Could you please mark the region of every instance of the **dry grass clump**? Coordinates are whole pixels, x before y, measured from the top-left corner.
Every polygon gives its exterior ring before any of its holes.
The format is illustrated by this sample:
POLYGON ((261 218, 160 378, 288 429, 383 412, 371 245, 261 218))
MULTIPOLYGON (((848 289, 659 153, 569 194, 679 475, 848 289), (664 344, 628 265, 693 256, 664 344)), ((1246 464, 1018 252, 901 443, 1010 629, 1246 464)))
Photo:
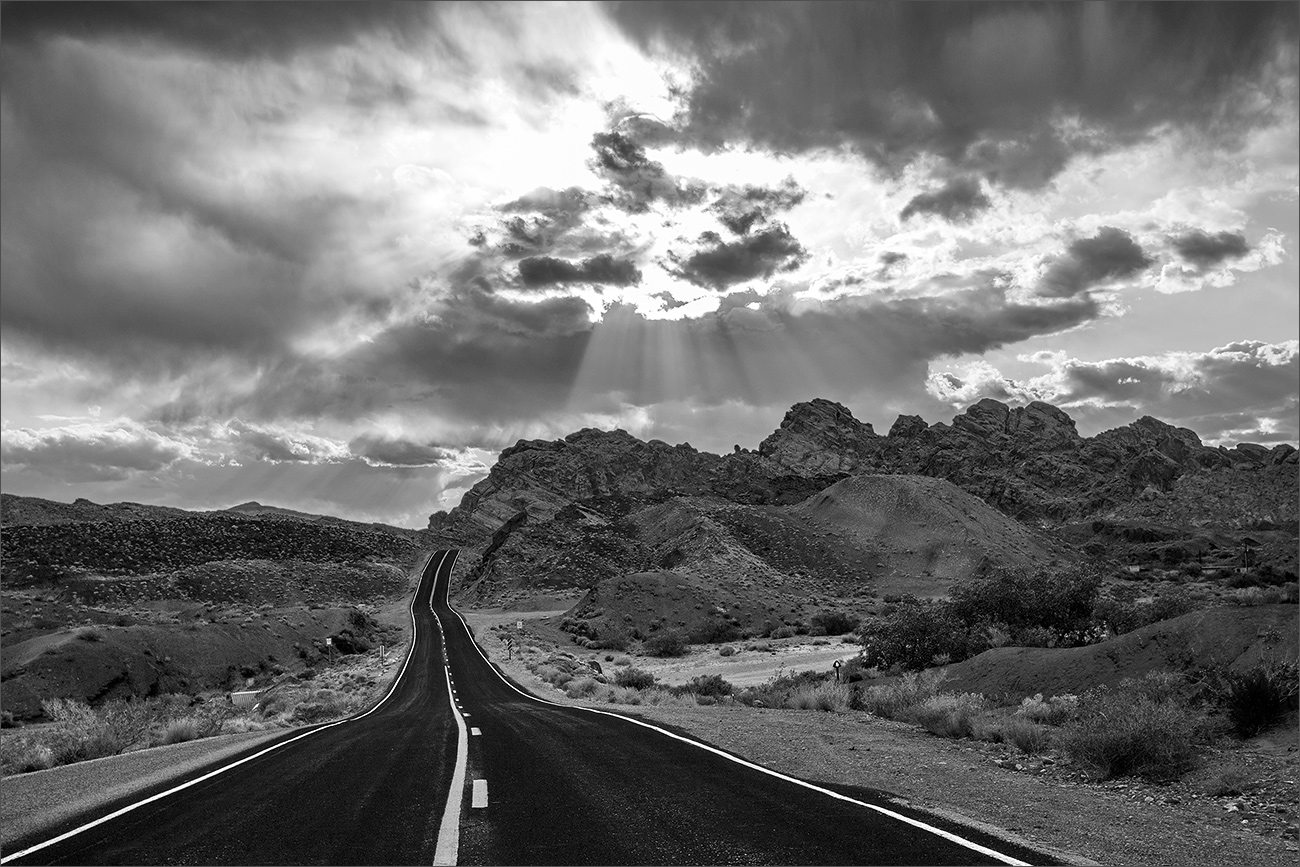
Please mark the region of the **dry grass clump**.
POLYGON ((818 684, 801 686, 793 690, 782 706, 797 710, 814 710, 828 712, 840 712, 848 709, 850 690, 848 685, 831 682, 826 682, 818 684))
POLYGON ((900 709, 896 718, 917 724, 940 737, 957 738, 971 737, 975 732, 975 718, 987 709, 988 703, 984 696, 972 693, 955 694, 944 693, 932 695, 920 702, 900 709))
POLYGON ((906 709, 923 703, 938 693, 938 684, 942 677, 940 672, 932 670, 905 674, 899 680, 889 684, 868 687, 863 698, 864 709, 874 715, 889 719, 898 719, 901 712, 906 709))

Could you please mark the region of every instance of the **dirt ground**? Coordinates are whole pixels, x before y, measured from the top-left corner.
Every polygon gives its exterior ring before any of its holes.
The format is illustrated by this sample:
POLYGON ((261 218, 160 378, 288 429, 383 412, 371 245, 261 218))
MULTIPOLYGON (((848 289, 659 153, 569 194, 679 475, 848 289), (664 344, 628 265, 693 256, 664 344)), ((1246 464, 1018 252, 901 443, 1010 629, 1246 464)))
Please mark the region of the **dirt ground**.
MULTIPOLYGON (((880 719, 863 712, 826 713, 731 706, 667 707, 602 705, 650 721, 669 725, 771 768, 809 780, 860 786, 889 792, 902 802, 1044 851, 1070 863, 1130 864, 1170 867, 1192 864, 1268 867, 1296 861, 1297 776, 1300 766, 1295 732, 1283 732, 1239 746, 1228 745, 1207 755, 1203 768, 1178 783, 1161 786, 1124 778, 1098 785, 1071 768, 1060 756, 1029 757, 1005 745, 939 738, 911 725, 880 719), (1209 794, 1214 782, 1235 772, 1253 781, 1246 794, 1209 794)), ((465 613, 483 648, 514 680, 540 696, 563 704, 584 705, 534 676, 516 658, 508 660, 506 646, 491 626, 529 621, 556 613, 487 610, 465 613)), ((759 669, 745 670, 760 653, 719 658, 713 649, 676 661, 634 658, 633 663, 681 683, 698 673, 719 673, 728 679, 752 676, 765 679, 759 669)), ((833 646, 784 647, 778 654, 761 654, 787 669, 829 667, 829 661, 812 662, 817 652, 839 651, 833 646)), ((560 645, 581 658, 604 659, 605 652, 560 645)), ((522 640, 543 644, 535 631, 522 640)))

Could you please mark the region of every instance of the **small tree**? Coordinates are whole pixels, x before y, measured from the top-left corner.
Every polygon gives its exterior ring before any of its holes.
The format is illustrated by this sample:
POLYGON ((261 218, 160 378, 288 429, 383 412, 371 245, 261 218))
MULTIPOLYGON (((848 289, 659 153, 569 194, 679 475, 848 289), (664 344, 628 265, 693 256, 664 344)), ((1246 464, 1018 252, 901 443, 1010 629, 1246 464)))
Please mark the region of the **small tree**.
POLYGON ((866 665, 884 668, 897 664, 908 670, 919 670, 931 665, 934 658, 945 656, 954 661, 966 658, 966 628, 946 604, 920 601, 912 597, 905 597, 891 616, 864 622, 857 633, 864 647, 861 658, 866 665))

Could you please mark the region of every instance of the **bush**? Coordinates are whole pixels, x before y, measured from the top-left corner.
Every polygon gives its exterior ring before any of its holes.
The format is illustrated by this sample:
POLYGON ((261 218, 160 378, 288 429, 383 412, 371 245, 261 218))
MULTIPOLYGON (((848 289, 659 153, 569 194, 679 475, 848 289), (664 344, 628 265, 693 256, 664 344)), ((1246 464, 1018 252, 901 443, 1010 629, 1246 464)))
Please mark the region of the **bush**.
POLYGON ((1177 697, 1153 697, 1153 691, 1129 681, 1116 690, 1101 688, 1088 692, 1080 698, 1077 718, 1063 726, 1057 738, 1058 746, 1072 759, 1101 779, 1123 776, 1140 776, 1156 780, 1177 778, 1193 764, 1196 742, 1203 734, 1205 719, 1177 697))
POLYGON ((821 629, 821 634, 830 635, 840 635, 851 632, 857 628, 860 622, 858 617, 842 612, 819 612, 811 617, 811 626, 813 630, 821 629))
POLYGON ((639 690, 649 689, 655 685, 656 679, 655 674, 633 667, 627 667, 616 672, 614 681, 617 686, 639 690))
POLYGON ((1074 717, 1078 708, 1078 697, 1073 695, 1053 696, 1046 701, 1040 693, 1032 697, 1024 698, 1015 715, 1031 722, 1052 725, 1059 725, 1074 717))
POLYGON ((686 641, 679 630, 665 630, 657 633, 647 640, 644 645, 647 652, 656 657, 667 657, 680 656, 686 654, 686 641))
POLYGON ((741 635, 739 628, 729 621, 716 618, 711 618, 694 625, 687 637, 690 643, 721 643, 738 639, 741 635))
POLYGON ((1000 729, 1000 739, 1015 746, 1023 752, 1031 755, 1039 753, 1046 749, 1051 739, 1050 732, 1048 728, 1026 718, 1014 716, 1002 722, 1000 729))
POLYGON ((706 676, 702 675, 694 678, 685 685, 685 691, 701 696, 721 697, 731 695, 735 690, 734 686, 719 675, 714 674, 706 676))
POLYGON ((1101 583, 1101 575, 1093 569, 1073 568, 1036 574, 1021 570, 996 569, 988 577, 954 583, 951 592, 951 611, 967 628, 982 623, 1006 624, 1014 633, 1035 628, 1048 630, 1063 644, 1081 644, 1088 630, 1101 583))
POLYGON ((1252 736, 1280 722, 1291 712, 1300 707, 1300 675, 1295 664, 1283 662, 1262 664, 1244 672, 1223 674, 1218 698, 1236 734, 1243 738, 1252 736))
POLYGON ((924 602, 909 597, 892 616, 865 621, 858 631, 863 647, 862 658, 865 665, 886 668, 897 664, 908 670, 920 670, 931 665, 936 657, 945 657, 955 662, 967 657, 966 629, 954 615, 950 607, 942 603, 924 602))
POLYGON ((863 698, 864 709, 877 716, 888 719, 898 719, 900 712, 909 707, 920 704, 937 694, 937 685, 942 676, 939 672, 908 673, 893 683, 868 687, 863 698))
POLYGON ((939 694, 930 696, 920 703, 901 708, 895 718, 920 725, 932 733, 944 737, 952 738, 971 737, 974 731, 973 719, 986 708, 987 702, 982 695, 970 693, 960 694, 939 694))
POLYGON ((770 631, 770 638, 775 639, 780 639, 793 637, 799 634, 796 626, 784 625, 770 631))
POLYGON ((830 682, 815 684, 808 684, 793 690, 785 702, 785 707, 792 709, 832 712, 848 710, 850 689, 847 685, 830 682))
POLYGON ((733 656, 736 652, 735 648, 729 645, 725 645, 719 649, 719 656, 724 657, 728 657, 733 656))
POLYGON ((200 721, 193 717, 186 717, 173 720, 166 724, 160 734, 157 743, 166 745, 190 741, 200 737, 200 721))

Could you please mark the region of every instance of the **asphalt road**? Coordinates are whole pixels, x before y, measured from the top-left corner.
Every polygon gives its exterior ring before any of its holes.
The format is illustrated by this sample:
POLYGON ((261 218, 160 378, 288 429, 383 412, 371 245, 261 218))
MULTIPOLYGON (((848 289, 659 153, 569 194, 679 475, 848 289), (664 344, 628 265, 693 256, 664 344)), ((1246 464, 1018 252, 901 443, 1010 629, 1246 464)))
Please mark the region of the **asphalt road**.
MULTIPOLYGON (((385 700, 367 715, 343 723, 296 730, 218 764, 221 768, 259 752, 263 755, 10 863, 129 864, 432 864, 452 774, 458 735, 449 700, 440 632, 429 602, 437 572, 449 573, 454 560, 449 551, 432 555, 412 602, 416 636, 400 678, 385 700)), ((212 771, 208 767, 77 818, 41 837, 46 840, 135 802, 212 771)), ((21 852, 39 840, 18 840, 5 852, 21 852)))
MULTIPOLYGON (((621 714, 595 712, 543 702, 514 688, 486 661, 446 599, 455 552, 438 552, 430 559, 412 604, 417 635, 405 669, 387 698, 372 712, 349 721, 291 733, 248 751, 240 764, 55 843, 11 863, 415 864, 594 864, 957 864, 1050 863, 1042 855, 891 805, 881 793, 808 784, 765 771, 679 733, 669 733, 621 714), (460 718, 451 709, 443 649, 450 664, 460 718), (464 775, 451 804, 446 793, 464 775), (458 750, 468 761, 457 767, 458 750)), ((125 800, 69 822, 49 838, 127 805, 125 800)), ((132 798, 132 802, 211 772, 212 766, 132 798)), ((9 849, 15 853, 40 841, 23 839, 9 849)))
MULTIPOLYGON (((956 827, 939 828, 1004 856, 984 852, 864 806, 834 797, 737 761, 678 733, 676 737, 624 717, 541 702, 510 686, 480 654, 465 624, 448 606, 442 577, 435 591, 435 608, 443 624, 457 697, 468 725, 480 733, 469 738, 469 779, 486 781, 487 807, 472 807, 472 785, 466 787, 460 823, 459 864, 959 864, 1052 863, 1042 855, 956 827)), ((837 787, 839 794, 897 811, 881 793, 837 787)), ((938 827, 933 817, 912 813, 912 818, 938 827)))

